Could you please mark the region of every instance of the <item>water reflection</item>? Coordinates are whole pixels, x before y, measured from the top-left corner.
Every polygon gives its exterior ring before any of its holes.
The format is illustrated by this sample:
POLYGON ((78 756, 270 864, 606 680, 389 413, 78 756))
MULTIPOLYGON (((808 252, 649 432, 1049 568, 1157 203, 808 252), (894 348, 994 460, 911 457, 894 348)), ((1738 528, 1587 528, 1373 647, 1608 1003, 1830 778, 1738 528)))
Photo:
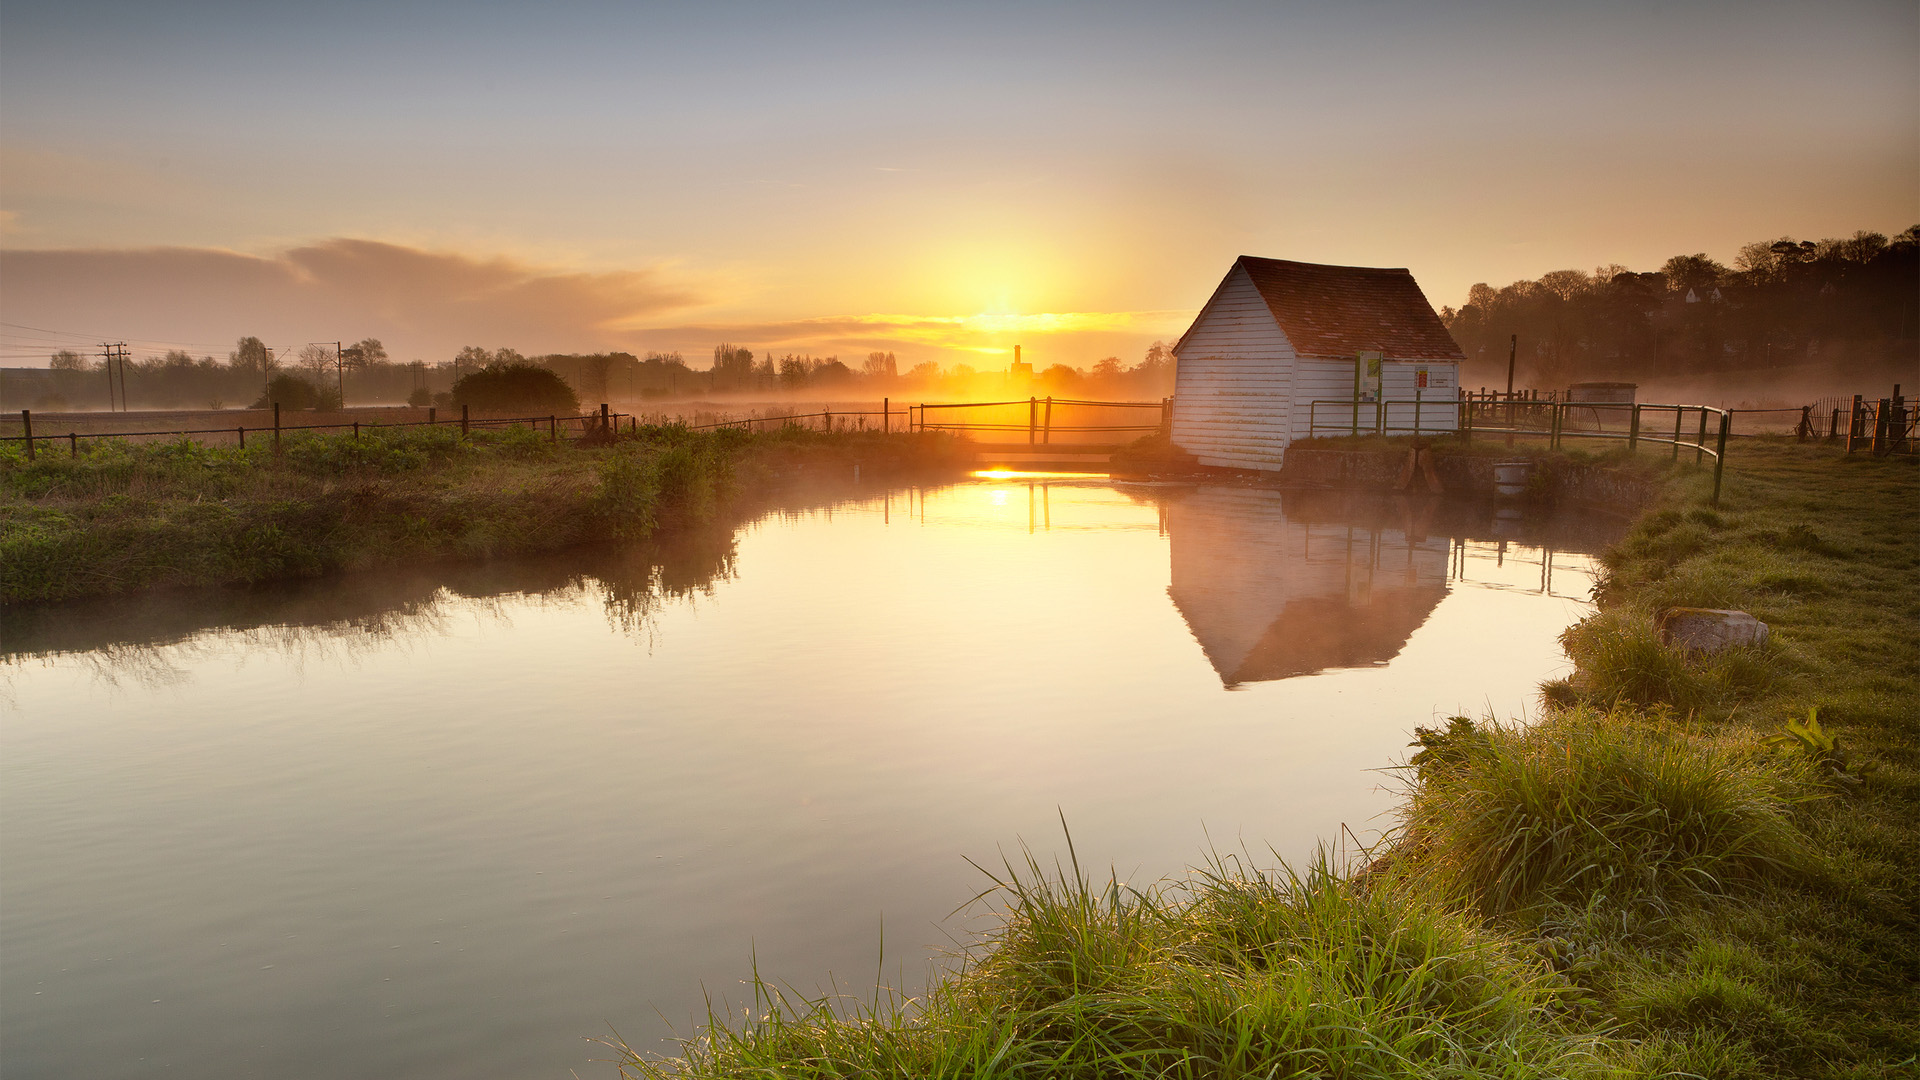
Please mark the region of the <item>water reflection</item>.
POLYGON ((810 993, 829 979, 859 995, 884 946, 888 979, 911 990, 923 962, 972 928, 948 915, 983 885, 974 867, 1024 839, 1051 859, 1064 813, 1084 859, 1142 885, 1196 863, 1208 843, 1302 857, 1323 839, 1385 828, 1394 797, 1378 771, 1404 755, 1410 729, 1461 710, 1517 714, 1564 664, 1554 636, 1585 611, 1586 551, 1605 531, 1563 519, 1497 519, 1489 506, 1202 487, 1117 486, 1084 478, 1018 475, 916 490, 802 487, 737 519, 620 549, 326 579, 271 589, 164 594, 101 605, 0 610, 0 936, 3 1075, 543 1077, 612 1076, 583 1038, 615 1029, 646 1048, 739 994, 751 969, 810 993))
POLYGON ((1171 597, 1223 684, 1230 688, 1329 670, 1383 665, 1396 657, 1454 585, 1474 583, 1469 566, 1488 557, 1505 567, 1509 538, 1532 540, 1530 558, 1542 567, 1539 592, 1550 593, 1555 546, 1591 552, 1606 538, 1607 527, 1591 517, 1532 515, 1507 507, 1433 499, 1221 486, 1184 491, 1164 498, 1163 525, 1171 540, 1171 597))

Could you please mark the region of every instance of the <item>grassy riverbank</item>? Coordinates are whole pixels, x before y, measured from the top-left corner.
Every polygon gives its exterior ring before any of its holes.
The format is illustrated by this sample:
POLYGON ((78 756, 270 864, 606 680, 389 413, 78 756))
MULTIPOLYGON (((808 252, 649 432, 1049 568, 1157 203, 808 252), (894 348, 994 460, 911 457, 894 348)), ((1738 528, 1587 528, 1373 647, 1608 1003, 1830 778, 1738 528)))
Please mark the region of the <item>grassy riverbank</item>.
POLYGON ((793 428, 757 432, 643 428, 608 446, 550 441, 545 433, 522 429, 476 432, 468 439, 449 426, 288 437, 280 455, 262 440, 244 449, 181 442, 138 444, 106 439, 84 446, 78 456, 44 452, 28 463, 15 443, 0 451, 0 603, 59 600, 164 587, 245 584, 366 567, 540 552, 645 534, 665 524, 711 515, 717 502, 797 470, 863 468, 871 475, 958 471, 965 466, 941 436, 822 433, 793 428))
POLYGON ((1321 866, 1260 872, 1236 858, 1143 893, 1069 869, 1049 873, 1032 863, 998 873, 999 930, 926 998, 853 1004, 788 998, 766 988, 755 1024, 709 1028, 672 1062, 629 1054, 622 1069, 632 1076, 1513 1076, 1877 1077, 1915 1074, 1920 1056, 1920 926, 1911 892, 1920 872, 1920 552, 1913 533, 1920 492, 1912 463, 1848 457, 1820 448, 1760 442, 1739 447, 1718 512, 1705 508, 1703 474, 1669 476, 1659 502, 1606 557, 1601 612, 1566 636, 1578 674, 1547 689, 1553 707, 1530 728, 1463 719, 1421 736, 1396 837, 1359 873, 1321 866), (1666 604, 1746 608, 1774 628, 1766 645, 1696 661, 1659 646, 1652 614, 1666 604), (1793 737, 1783 729, 1817 709, 1819 731, 1793 737))

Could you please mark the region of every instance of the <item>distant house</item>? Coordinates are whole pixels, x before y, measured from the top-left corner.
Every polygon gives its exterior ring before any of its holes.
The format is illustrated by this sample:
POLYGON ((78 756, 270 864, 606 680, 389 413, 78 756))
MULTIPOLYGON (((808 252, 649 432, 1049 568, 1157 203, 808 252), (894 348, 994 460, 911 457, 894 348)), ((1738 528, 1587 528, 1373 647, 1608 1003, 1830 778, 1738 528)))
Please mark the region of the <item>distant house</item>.
POLYGON ((1355 424, 1369 432, 1381 413, 1389 430, 1412 432, 1418 414, 1420 430, 1452 430, 1459 420, 1455 405, 1428 405, 1425 401, 1456 402, 1463 354, 1407 269, 1335 266, 1241 256, 1174 349, 1177 365, 1171 441, 1206 465, 1258 470, 1279 470, 1288 444, 1311 435, 1344 434, 1355 424))

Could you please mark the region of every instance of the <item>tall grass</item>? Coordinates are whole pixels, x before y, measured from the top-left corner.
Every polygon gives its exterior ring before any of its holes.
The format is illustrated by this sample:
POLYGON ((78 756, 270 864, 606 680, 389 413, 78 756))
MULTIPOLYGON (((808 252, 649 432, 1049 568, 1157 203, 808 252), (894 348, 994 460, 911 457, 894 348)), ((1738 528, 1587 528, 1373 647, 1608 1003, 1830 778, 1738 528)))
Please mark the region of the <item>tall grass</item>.
POLYGON ((1544 965, 1486 933, 1466 913, 1436 905, 1406 882, 1387 878, 1356 886, 1319 859, 1305 872, 1242 873, 1236 860, 1218 861, 1189 881, 1144 892, 1084 876, 1076 865, 1047 872, 1030 857, 994 877, 1000 924, 964 969, 921 1000, 888 995, 852 1005, 798 997, 756 984, 756 1010, 740 1024, 713 1023, 674 1060, 650 1059, 623 1047, 622 1073, 631 1077, 1047 1076, 1052 1077, 1561 1077, 1598 1074, 1595 1040, 1571 1033, 1562 1003, 1570 988, 1544 965))
POLYGON ((1663 907, 1698 895, 1749 889, 1779 874, 1809 874, 1818 869, 1818 855, 1792 817, 1795 804, 1822 795, 1809 773, 1747 744, 1715 741, 1631 710, 1559 709, 1534 726, 1460 725, 1428 745, 1404 811, 1407 835, 1422 873, 1441 879, 1446 892, 1470 898, 1491 915, 1604 894, 1617 903, 1649 902, 1663 907))

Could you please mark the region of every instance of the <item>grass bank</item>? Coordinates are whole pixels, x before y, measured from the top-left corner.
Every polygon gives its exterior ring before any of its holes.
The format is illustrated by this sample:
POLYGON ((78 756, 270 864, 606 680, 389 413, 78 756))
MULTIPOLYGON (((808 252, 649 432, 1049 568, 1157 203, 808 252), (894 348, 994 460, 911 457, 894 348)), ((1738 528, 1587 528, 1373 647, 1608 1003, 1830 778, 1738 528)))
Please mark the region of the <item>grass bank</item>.
POLYGON ((1915 466, 1760 440, 1738 449, 1718 512, 1704 508, 1704 475, 1668 475, 1658 503, 1606 557, 1600 612, 1566 635, 1577 675, 1545 689, 1551 708, 1531 727, 1462 718, 1419 736, 1397 834, 1358 872, 1325 864, 1259 871, 1244 859, 1221 859, 1185 880, 1140 892, 1069 867, 1005 866, 991 882, 999 927, 930 993, 917 999, 812 1000, 760 986, 752 1023, 714 1023, 672 1060, 625 1054, 627 1076, 1418 1077, 1537 1076, 1882 1077, 1920 1072, 1920 925, 1912 890, 1920 875, 1920 563, 1915 466), (1773 627, 1765 645, 1700 659, 1664 649, 1653 632, 1653 613, 1667 605, 1746 608, 1773 627))
POLYGON ((263 439, 246 448, 210 447, 186 440, 155 445, 103 439, 83 445, 78 456, 45 452, 29 463, 16 443, 0 449, 0 603, 64 600, 172 586, 240 585, 361 568, 448 559, 524 554, 639 536, 680 520, 708 518, 718 503, 795 470, 864 468, 870 475, 955 472, 964 467, 943 436, 820 433, 791 427, 760 432, 644 427, 603 443, 556 442, 533 430, 477 431, 468 439, 449 426, 330 435, 291 434, 278 454, 263 439))

